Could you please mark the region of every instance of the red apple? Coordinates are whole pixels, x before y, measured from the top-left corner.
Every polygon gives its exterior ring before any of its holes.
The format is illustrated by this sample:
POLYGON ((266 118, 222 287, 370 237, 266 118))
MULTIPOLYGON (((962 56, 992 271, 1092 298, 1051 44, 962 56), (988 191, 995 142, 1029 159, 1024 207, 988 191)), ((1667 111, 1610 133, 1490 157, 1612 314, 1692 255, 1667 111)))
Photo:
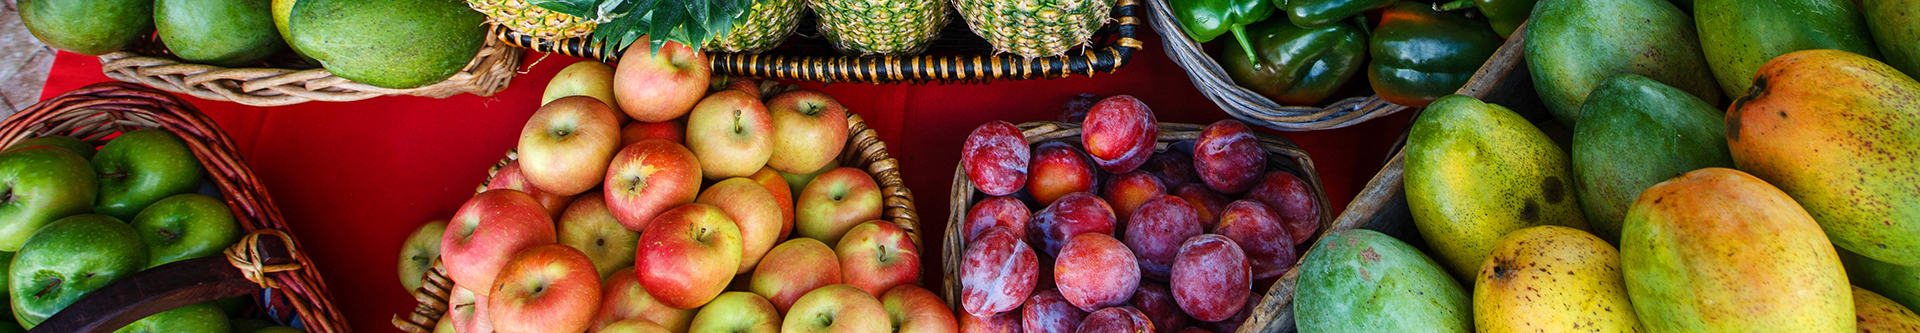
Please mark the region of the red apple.
POLYGON ((741 91, 757 99, 764 99, 759 84, 750 77, 740 76, 727 76, 714 79, 710 84, 709 93, 727 90, 741 91))
POLYGON ((449 277, 458 284, 468 286, 487 286, 472 290, 479 295, 487 295, 496 277, 516 252, 539 245, 556 243, 556 233, 553 222, 534 199, 520 192, 511 190, 491 190, 476 195, 461 206, 451 221, 441 242, 442 260, 447 269, 449 277))
POLYGON ((592 331, 601 331, 615 323, 631 319, 639 319, 655 323, 674 332, 686 332, 696 311, 673 308, 661 303, 642 286, 637 279, 634 268, 628 267, 615 272, 602 282, 602 302, 594 319, 592 331))
POLYGON ((699 159, 705 178, 712 180, 748 176, 765 166, 772 154, 774 129, 771 116, 766 108, 758 99, 739 91, 727 90, 708 96, 696 105, 687 120, 687 146, 699 159))
POLYGON ((645 229, 655 216, 668 209, 680 205, 694 202, 701 182, 701 168, 694 155, 684 147, 664 140, 648 139, 625 147, 615 157, 607 171, 603 189, 610 209, 618 221, 630 230, 640 231, 645 229))
POLYGON ((579 194, 599 184, 620 140, 620 128, 611 108, 588 96, 571 96, 556 100, 538 109, 523 127, 519 139, 517 153, 526 178, 542 190, 568 196, 579 194))
POLYGON ((1235 120, 1222 120, 1205 127, 1195 145, 1194 164, 1200 177, 1209 187, 1222 193, 1233 194, 1245 192, 1253 187, 1262 173, 1266 170, 1266 152, 1259 147, 1259 143, 1249 127, 1235 120))
POLYGON ((1172 270, 1171 287, 1175 301, 1187 314, 1200 321, 1218 321, 1226 319, 1240 311, 1251 290, 1250 268, 1244 251, 1229 238, 1214 234, 1208 234, 1193 237, 1182 244, 1180 252, 1172 270))
POLYGON ((575 196, 564 196, 542 190, 535 186, 526 179, 519 162, 516 158, 499 167, 487 183, 489 190, 509 189, 519 191, 532 197, 547 211, 550 218, 557 219, 575 196))
POLYGON ((1019 307, 1033 291, 1039 278, 1039 262, 1035 252, 1005 227, 990 227, 966 246, 960 269, 961 301, 964 311, 975 316, 986 316, 1011 311, 1019 307))
POLYGON ((842 284, 827 286, 814 290, 799 298, 784 319, 781 332, 796 333, 830 332, 835 333, 884 333, 892 331, 890 317, 881 302, 872 296, 856 287, 842 284))
POLYGON ((781 228, 778 239, 787 239, 792 231, 795 216, 794 193, 780 173, 771 168, 763 168, 747 178, 762 185, 774 198, 782 212, 781 228))
POLYGON ((1188 325, 1189 318, 1178 306, 1169 287, 1161 282, 1143 282, 1128 304, 1137 309, 1147 316, 1154 325, 1158 333, 1172 333, 1188 325))
POLYGON ((979 316, 963 313, 958 315, 962 333, 1023 333, 1021 311, 1009 311, 989 316, 979 316))
POLYGON ((1113 234, 1116 229, 1115 215, 1111 207, 1101 198, 1085 192, 1080 192, 1067 195, 1033 216, 1028 226, 1027 239, 1033 246, 1049 255, 1057 255, 1070 239, 1081 234, 1088 233, 1113 234))
POLYGON ((909 284, 892 288, 882 295, 880 299, 898 333, 954 333, 959 331, 958 324, 953 312, 947 308, 943 300, 931 292, 921 287, 909 284))
POLYGON ((630 122, 621 129, 621 148, 645 139, 663 139, 678 144, 685 144, 685 125, 678 120, 671 120, 662 122, 630 122))
POLYGON ((882 201, 878 186, 870 175, 859 169, 843 167, 826 172, 813 179, 797 197, 795 231, 798 237, 814 238, 828 244, 837 244, 842 236, 849 230, 860 223, 880 219, 882 201))
POLYGON ((691 309, 703 305, 724 291, 739 266, 743 248, 739 228, 720 208, 705 204, 693 203, 674 208, 662 213, 642 231, 635 267, 640 283, 661 303, 680 309, 691 309))
POLYGON ((773 154, 767 165, 778 170, 791 173, 802 173, 814 171, 826 166, 828 162, 837 158, 846 145, 849 133, 846 108, 825 93, 809 90, 795 90, 775 96, 766 103, 772 115, 774 133, 773 154))
POLYGON ((1126 228, 1123 238, 1126 245, 1139 259, 1140 270, 1149 277, 1160 280, 1167 280, 1173 263, 1182 243, 1189 238, 1203 233, 1203 228, 1197 212, 1184 200, 1178 197, 1167 195, 1161 195, 1145 202, 1133 214, 1135 218, 1126 228))
POLYGON ((466 288, 456 285, 450 293, 448 301, 448 310, 443 320, 452 321, 456 330, 462 333, 489 333, 494 332, 493 323, 488 314, 488 297, 484 295, 479 295, 466 288))
POLYGON ((1087 152, 1102 169, 1115 174, 1131 171, 1143 164, 1153 153, 1154 144, 1158 137, 1158 123, 1151 111, 1146 105, 1130 95, 1116 95, 1102 100, 1094 105, 1087 114, 1082 131, 1082 143, 1087 152))
POLYGON ((1137 309, 1125 306, 1117 306, 1102 309, 1090 313, 1075 332, 1080 333, 1150 333, 1156 330, 1149 318, 1137 309))
POLYGON ((836 252, 841 262, 845 283, 859 288, 877 296, 897 286, 913 284, 919 280, 920 268, 918 250, 906 230, 889 222, 876 220, 863 223, 848 231, 836 247, 836 252))
POLYGON ((1218 220, 1220 214, 1229 202, 1225 197, 1202 184, 1185 184, 1175 189, 1172 194, 1180 197, 1193 207, 1200 218, 1203 226, 1210 232, 1212 227, 1218 220))
POLYGON ((1088 313, 1068 302, 1057 290, 1049 289, 1033 293, 1022 308, 1022 326, 1026 332, 1038 333, 1043 332, 1067 332, 1076 329, 1088 313))
POLYGON ((643 37, 633 42, 644 47, 632 47, 627 49, 616 69, 614 80, 614 95, 622 109, 636 121, 649 122, 659 122, 680 117, 692 109, 705 93, 711 78, 711 68, 706 56, 699 50, 669 40, 656 52, 652 52, 647 38, 643 37))
POLYGON ((1042 205, 1049 205, 1060 198, 1072 193, 1096 191, 1095 169, 1081 150, 1066 143, 1057 141, 1049 141, 1034 148, 1033 158, 1027 185, 1028 192, 1042 205))
POLYGON ((781 313, 787 313, 795 301, 808 292, 823 286, 841 284, 842 270, 837 257, 832 248, 816 240, 808 238, 793 238, 773 248, 753 271, 748 286, 749 290, 768 299, 781 313))
POLYGON ((1256 200, 1264 204, 1278 215, 1296 244, 1304 243, 1319 229, 1319 211, 1308 184, 1297 176, 1284 171, 1271 171, 1261 177, 1260 182, 1247 193, 1247 199, 1256 200))
POLYGON ((613 323, 601 329, 594 331, 596 333, 671 333, 673 332, 656 323, 642 319, 628 319, 613 323))
POLYGON ((746 178, 731 178, 711 185, 695 202, 713 205, 719 208, 736 223, 740 233, 742 248, 740 264, 734 274, 743 274, 751 271, 768 251, 780 241, 779 234, 783 226, 781 212, 774 196, 766 191, 764 186, 746 178))
POLYGON ((1003 226, 1014 232, 1016 237, 1020 239, 1026 239, 1027 224, 1030 218, 1030 213, 1024 203, 1015 197, 989 197, 977 203, 970 209, 964 222, 963 240, 969 242, 976 238, 982 231, 993 226, 1003 226))
POLYGON ((694 318, 689 332, 763 333, 778 333, 783 320, 776 308, 763 297, 752 293, 733 291, 723 293, 708 304, 700 309, 694 318))
POLYGON ((539 332, 579 332, 587 329, 601 299, 600 282, 592 262, 578 250, 560 244, 549 244, 529 248, 514 255, 495 280, 490 296, 488 311, 497 332, 504 333, 539 332))
POLYGON ((601 192, 588 192, 571 203, 558 222, 558 239, 560 244, 570 246, 583 252, 591 259, 598 272, 598 277, 604 278, 620 268, 632 266, 639 237, 638 232, 627 229, 616 220, 608 208, 601 192))
POLYGON ((963 145, 961 164, 971 184, 984 193, 995 196, 1009 195, 1020 190, 1027 182, 1030 153, 1028 143, 1020 130, 1010 123, 1003 121, 993 121, 979 126, 968 136, 963 145))
POLYGON ((1240 200, 1228 205, 1219 223, 1213 228, 1215 233, 1225 236, 1230 239, 1243 250, 1250 263, 1252 278, 1256 280, 1271 278, 1280 275, 1293 266, 1297 257, 1294 247, 1297 243, 1276 214, 1265 205, 1253 200, 1240 200))
POLYGON ((1137 170, 1114 175, 1104 185, 1101 195, 1114 208, 1119 224, 1124 225, 1128 223, 1137 208, 1147 200, 1166 194, 1167 188, 1158 177, 1142 170, 1137 170))
POLYGON ((630 119, 619 107, 613 92, 613 84, 615 69, 610 65, 596 60, 582 60, 569 65, 558 72, 548 83, 543 92, 541 106, 563 97, 572 96, 588 96, 596 99, 613 109, 618 123, 626 124, 630 119))
POLYGON ((1124 304, 1132 297, 1141 281, 1141 274, 1136 257, 1122 242, 1106 234, 1098 233, 1088 233, 1075 236, 1059 254, 1054 267, 1054 280, 1062 296, 1082 310, 1091 311, 1124 304))

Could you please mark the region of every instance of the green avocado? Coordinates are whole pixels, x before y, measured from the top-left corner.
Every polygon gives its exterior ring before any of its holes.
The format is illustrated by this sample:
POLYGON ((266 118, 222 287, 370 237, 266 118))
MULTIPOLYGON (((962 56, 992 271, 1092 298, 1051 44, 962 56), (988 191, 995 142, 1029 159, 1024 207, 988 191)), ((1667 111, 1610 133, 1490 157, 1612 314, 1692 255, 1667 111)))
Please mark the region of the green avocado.
POLYGON ((183 61, 229 67, 242 67, 265 59, 285 49, 286 45, 273 27, 271 15, 271 0, 156 0, 154 19, 158 34, 169 50, 183 61))
POLYGON ((1645 188, 1687 172, 1708 167, 1733 168, 1733 163, 1725 136, 1724 115, 1722 111, 1686 92, 1639 75, 1622 74, 1603 81, 1588 97, 1580 112, 1581 119, 1575 127, 1571 152, 1573 172, 1578 180, 1575 184, 1584 211, 1597 236, 1617 244, 1627 209, 1645 188))
POLYGON ((485 16, 471 9, 462 0, 300 0, 293 5, 288 20, 289 39, 295 49, 316 60, 332 74, 350 80, 390 89, 414 88, 441 82, 456 74, 475 57, 486 38, 485 16))
POLYGON ((57 49, 88 55, 99 55, 119 51, 139 41, 153 30, 154 2, 150 0, 19 0, 17 4, 21 21, 35 38, 57 49))
POLYGON ((1577 126, 1583 102, 1602 81, 1618 74, 1637 74, 1683 90, 1710 104, 1721 100, 1722 92, 1714 80, 1697 38, 1693 18, 1665 0, 1543 0, 1538 3, 1527 26, 1525 56, 1536 90, 1557 120, 1570 127, 1577 126))
POLYGON ((1852 0, 1695 0, 1695 18, 1700 42, 1708 63, 1726 96, 1744 96, 1761 66, 1776 57, 1795 51, 1813 49, 1836 49, 1879 59, 1880 55, 1869 34, 1869 29, 1860 9, 1852 0))

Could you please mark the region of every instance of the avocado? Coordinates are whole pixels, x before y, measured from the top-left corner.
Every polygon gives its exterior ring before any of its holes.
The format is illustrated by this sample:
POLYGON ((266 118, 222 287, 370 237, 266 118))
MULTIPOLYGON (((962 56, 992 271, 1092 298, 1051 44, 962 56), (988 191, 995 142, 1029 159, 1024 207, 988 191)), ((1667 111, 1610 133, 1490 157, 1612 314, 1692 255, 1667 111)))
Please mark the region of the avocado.
POLYGON ((183 61, 229 67, 239 67, 258 62, 285 49, 285 43, 274 30, 270 11, 271 0, 157 0, 155 4, 154 19, 158 34, 169 50, 183 61))
POLYGON ((19 17, 31 34, 44 43, 57 49, 88 55, 100 55, 122 50, 139 41, 153 31, 154 3, 150 0, 18 0, 19 17))
POLYGON ((289 39, 294 48, 316 60, 332 74, 350 80, 384 88, 403 89, 425 86, 443 81, 460 71, 477 55, 486 38, 485 16, 471 9, 462 0, 427 0, 405 1, 381 0, 301 0, 294 3, 288 18, 289 39))

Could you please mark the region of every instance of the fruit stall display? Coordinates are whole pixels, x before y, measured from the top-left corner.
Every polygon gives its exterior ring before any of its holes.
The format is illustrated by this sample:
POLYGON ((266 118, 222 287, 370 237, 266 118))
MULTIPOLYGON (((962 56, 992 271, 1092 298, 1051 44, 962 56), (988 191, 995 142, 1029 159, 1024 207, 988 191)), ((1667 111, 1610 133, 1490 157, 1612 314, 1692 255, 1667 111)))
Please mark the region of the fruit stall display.
POLYGON ((347 328, 312 263, 302 256, 275 206, 234 152, 236 147, 214 123, 181 99, 153 89, 122 83, 99 83, 46 100, 0 122, 0 161, 9 205, 0 234, 0 265, 9 314, 0 324, 0 331, 59 331, 207 332, 250 331, 291 324, 312 332, 347 332, 347 328))

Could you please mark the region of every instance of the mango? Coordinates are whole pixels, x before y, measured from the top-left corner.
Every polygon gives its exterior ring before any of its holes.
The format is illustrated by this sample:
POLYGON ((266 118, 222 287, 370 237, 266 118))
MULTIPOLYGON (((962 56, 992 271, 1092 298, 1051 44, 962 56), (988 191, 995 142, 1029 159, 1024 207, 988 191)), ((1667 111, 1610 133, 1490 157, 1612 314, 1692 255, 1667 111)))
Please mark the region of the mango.
POLYGON ((1864 0, 1861 4, 1869 28, 1880 51, 1889 64, 1911 76, 1920 76, 1920 0, 1864 0))
POLYGON ((1909 267, 1890 264, 1863 257, 1842 249, 1838 251, 1843 264, 1847 271, 1850 282, 1857 286, 1873 291, 1909 308, 1920 308, 1920 267, 1909 267))
POLYGON ((1536 226, 1515 231, 1502 238, 1480 270, 1473 287, 1474 324, 1478 332, 1528 332, 1547 331, 1644 332, 1632 311, 1621 272, 1618 251, 1606 241, 1581 230, 1558 226, 1536 226))
POLYGON ((1462 95, 1441 97, 1428 107, 1413 124, 1406 148, 1404 186, 1411 214, 1420 233, 1431 246, 1433 255, 1460 281, 1471 281, 1495 244, 1508 232, 1536 225, 1561 225, 1584 229, 1589 228, 1576 198, 1567 154, 1540 130, 1509 109, 1462 95))
POLYGON ((1906 307, 1887 298, 1856 286, 1852 288, 1856 305, 1855 310, 1858 329, 1861 333, 1874 332, 1880 333, 1893 332, 1920 332, 1920 316, 1906 307))
POLYGON ((19 20, 36 39, 56 49, 88 55, 100 55, 122 50, 139 42, 153 31, 154 0, 18 0, 17 5, 19 20))
POLYGON ((271 0, 156 0, 154 20, 158 35, 174 55, 185 61, 227 67, 244 67, 261 61, 286 48, 286 44, 273 27, 271 0))
POLYGON ((1920 185, 1920 138, 1920 83, 1880 62, 1860 55, 1830 50, 1811 50, 1786 54, 1761 68, 1752 91, 1734 103, 1726 116, 1727 136, 1735 166, 1780 188, 1806 209, 1838 246, 1873 259, 1904 266, 1920 266, 1920 185))
POLYGON ((416 88, 444 81, 457 73, 475 58, 486 38, 485 16, 471 9, 462 0, 298 0, 292 4, 287 20, 288 42, 300 53, 315 60, 331 73, 342 78, 383 88, 398 89, 416 88))
POLYGON ((1469 295, 1437 263, 1406 243, 1377 231, 1355 229, 1332 232, 1320 239, 1302 261, 1293 305, 1298 331, 1304 333, 1329 332, 1473 332, 1469 295))
POLYGON ((1692 17, 1665 0, 1543 0, 1537 4, 1527 25, 1525 57, 1536 91, 1557 120, 1570 127, 1577 127, 1585 100, 1608 78, 1621 74, 1638 74, 1680 89, 1710 104, 1720 102, 1722 94, 1708 67, 1697 37, 1692 17))
POLYGON ((1707 167, 1734 167, 1724 134, 1724 112, 1686 92, 1640 75, 1622 74, 1605 80, 1589 97, 1580 112, 1582 120, 1575 126, 1571 151, 1573 173, 1578 180, 1575 184, 1583 209, 1595 235, 1617 244, 1621 225, 1627 209, 1645 188, 1683 173, 1707 167))
POLYGON ((1628 211, 1621 240, 1621 261, 1627 288, 1636 315, 1650 332, 1849 332, 1855 331, 1853 304, 1848 279, 1831 244, 1814 221, 1793 199, 1760 179, 1734 169, 1707 168, 1684 174, 1646 189, 1628 211))
POLYGON ((1709 65, 1722 90, 1729 96, 1742 96, 1753 83, 1755 74, 1762 65, 1774 58, 1794 51, 1814 49, 1836 49, 1878 57, 1878 50, 1872 43, 1867 26, 1858 6, 1850 0, 1696 0, 1694 11, 1699 37, 1709 65))

